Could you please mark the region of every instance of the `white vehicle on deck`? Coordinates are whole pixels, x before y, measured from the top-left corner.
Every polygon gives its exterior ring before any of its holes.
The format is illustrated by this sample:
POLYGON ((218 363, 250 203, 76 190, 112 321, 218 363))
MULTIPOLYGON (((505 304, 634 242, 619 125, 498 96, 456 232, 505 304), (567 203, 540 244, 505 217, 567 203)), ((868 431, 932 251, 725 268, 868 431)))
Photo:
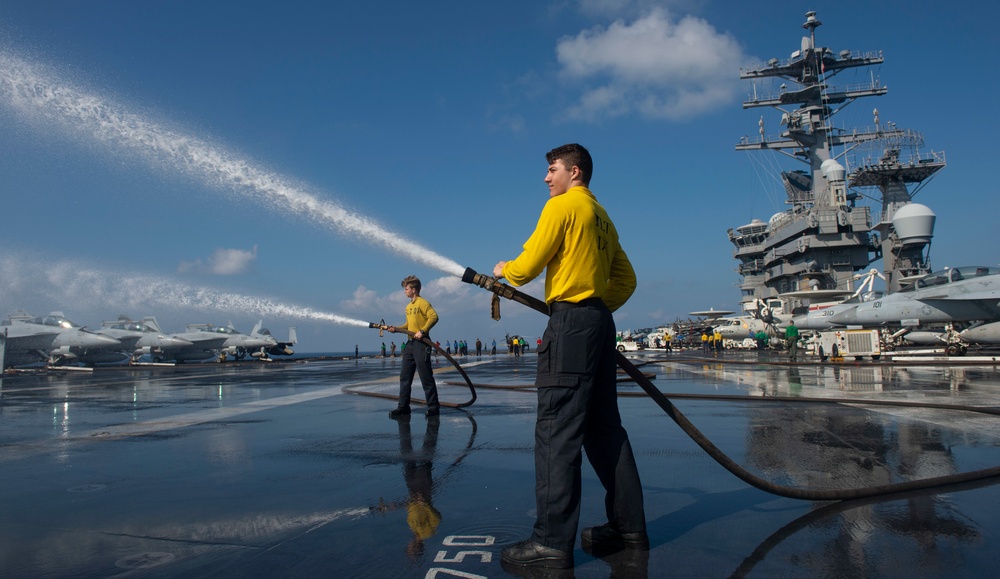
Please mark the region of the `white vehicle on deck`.
POLYGON ((638 334, 634 334, 629 331, 625 332, 620 332, 616 337, 616 347, 619 352, 634 351, 644 350, 647 346, 646 339, 647 337, 645 333, 638 334))

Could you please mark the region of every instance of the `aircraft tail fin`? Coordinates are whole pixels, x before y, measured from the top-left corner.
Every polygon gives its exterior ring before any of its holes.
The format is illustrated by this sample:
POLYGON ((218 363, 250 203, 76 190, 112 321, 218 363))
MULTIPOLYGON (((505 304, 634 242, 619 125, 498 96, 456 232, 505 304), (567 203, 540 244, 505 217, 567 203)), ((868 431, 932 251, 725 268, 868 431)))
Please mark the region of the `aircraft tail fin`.
POLYGON ((293 344, 297 344, 297 338, 296 327, 289 327, 289 332, 288 343, 293 344))
POLYGON ((154 316, 148 316, 143 318, 143 323, 156 332, 163 332, 154 316))

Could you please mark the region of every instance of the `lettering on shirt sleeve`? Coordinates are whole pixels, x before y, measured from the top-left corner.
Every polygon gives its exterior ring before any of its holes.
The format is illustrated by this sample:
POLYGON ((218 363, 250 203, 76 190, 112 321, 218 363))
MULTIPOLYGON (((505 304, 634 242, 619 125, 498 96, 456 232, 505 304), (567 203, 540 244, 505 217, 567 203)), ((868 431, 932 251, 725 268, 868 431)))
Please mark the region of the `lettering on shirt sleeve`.
POLYGON ((603 221, 599 215, 595 216, 596 222, 596 227, 598 231, 597 240, 599 251, 604 251, 608 246, 608 238, 610 231, 610 223, 604 220, 603 221))

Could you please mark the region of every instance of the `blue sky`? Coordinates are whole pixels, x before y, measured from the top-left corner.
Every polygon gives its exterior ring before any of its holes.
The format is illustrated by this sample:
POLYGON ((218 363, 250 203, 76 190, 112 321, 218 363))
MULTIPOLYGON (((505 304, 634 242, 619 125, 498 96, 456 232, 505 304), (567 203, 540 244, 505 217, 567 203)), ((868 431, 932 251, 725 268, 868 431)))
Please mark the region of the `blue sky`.
MULTIPOLYGON (((432 334, 437 340, 501 339, 506 332, 538 337, 545 318, 512 302, 503 303, 501 322, 489 318, 489 294, 457 280, 455 266, 489 272, 496 261, 516 257, 547 197, 544 152, 567 141, 584 143, 596 158, 592 189, 615 221, 640 281, 637 293, 615 316, 620 330, 671 322, 696 309, 735 309, 740 297, 727 230, 785 209, 775 168, 800 168, 782 158, 754 159, 733 149, 742 135, 754 135, 762 112, 769 135, 779 132, 777 113, 740 107, 752 85, 738 81, 740 67, 788 56, 799 46, 806 10, 818 9, 817 43, 835 50, 883 51, 886 63, 871 71, 890 89, 887 96, 856 102, 834 119, 839 126, 870 125, 873 106, 884 120, 924 133, 927 150, 946 151, 948 166, 916 196, 939 216, 930 254, 935 267, 999 263, 995 244, 982 242, 996 226, 997 188, 984 170, 995 162, 997 72, 990 59, 1000 48, 997 5, 967 9, 931 1, 844 2, 818 7, 793 2, 647 1, 384 3, 0 0, 0 199, 0 313, 59 311, 89 327, 120 315, 156 316, 166 331, 181 331, 185 323, 233 323, 247 331, 259 317, 279 337, 296 325, 302 351, 376 350, 381 339, 356 321, 403 321, 402 277, 415 273, 443 319, 432 334)), ((541 297, 540 283, 527 290, 541 297)))

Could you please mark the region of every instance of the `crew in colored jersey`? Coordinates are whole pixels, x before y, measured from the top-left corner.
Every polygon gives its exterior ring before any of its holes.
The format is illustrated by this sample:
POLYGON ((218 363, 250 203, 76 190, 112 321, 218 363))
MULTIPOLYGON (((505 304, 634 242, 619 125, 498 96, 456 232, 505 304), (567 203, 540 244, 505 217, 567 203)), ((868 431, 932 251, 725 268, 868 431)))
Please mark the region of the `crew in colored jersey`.
POLYGON ((413 339, 408 342, 402 353, 402 366, 400 378, 400 390, 398 407, 390 412, 390 418, 396 418, 409 414, 413 377, 418 372, 425 393, 428 417, 439 415, 440 409, 436 385, 431 366, 432 347, 423 341, 424 336, 430 339, 428 333, 438 320, 438 315, 429 302, 420 296, 421 282, 417 277, 411 275, 404 279, 401 284, 407 297, 410 301, 405 309, 406 319, 403 325, 387 327, 390 332, 405 331, 414 332, 413 339))
POLYGON ((634 270, 619 243, 618 231, 589 188, 593 164, 587 149, 574 143, 553 149, 546 156, 549 166, 545 181, 551 193, 534 230, 516 260, 497 262, 492 275, 506 279, 516 287, 532 281, 545 270, 545 300, 550 308, 550 317, 539 347, 536 381, 538 404, 535 429, 536 519, 531 538, 503 549, 502 563, 517 570, 537 568, 571 569, 580 511, 582 448, 605 488, 606 524, 585 529, 581 535, 584 549, 596 551, 611 549, 649 551, 641 484, 627 433, 622 426, 617 402, 615 328, 612 312, 622 306, 636 289, 634 270))

